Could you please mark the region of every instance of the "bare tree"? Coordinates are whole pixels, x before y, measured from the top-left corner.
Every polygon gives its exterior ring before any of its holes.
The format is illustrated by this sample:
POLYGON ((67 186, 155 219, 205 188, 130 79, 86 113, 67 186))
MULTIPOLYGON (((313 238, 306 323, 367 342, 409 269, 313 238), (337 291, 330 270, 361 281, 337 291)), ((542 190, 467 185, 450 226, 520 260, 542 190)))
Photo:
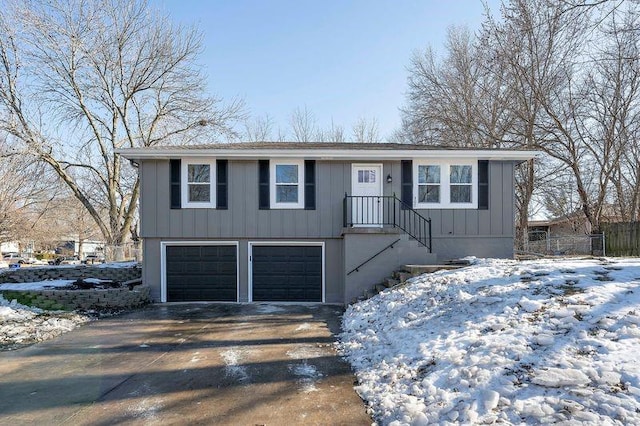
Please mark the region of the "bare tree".
POLYGON ((139 178, 114 151, 120 148, 196 142, 206 135, 208 141, 216 135, 230 132, 229 123, 241 113, 241 104, 236 101, 224 107, 219 99, 205 97, 204 76, 196 65, 199 53, 201 36, 197 30, 177 26, 151 8, 146 0, 53 0, 45 2, 30 0, 20 1, 0 0, 0 130, 8 135, 10 141, 41 160, 53 170, 90 214, 108 243, 116 245, 124 241, 135 214, 139 189, 139 178), (99 210, 104 207, 107 213, 105 218, 99 210))
POLYGON ((273 120, 267 113, 263 117, 255 117, 244 121, 244 133, 243 137, 246 141, 255 142, 262 142, 272 140, 273 120))
POLYGON ((38 219, 45 214, 52 200, 56 199, 58 192, 54 180, 44 167, 33 158, 17 153, 5 141, 0 141, 0 241, 19 241, 34 238, 34 229, 38 219))
POLYGON ((343 126, 335 124, 332 118, 330 126, 327 130, 321 129, 318 130, 316 140, 324 142, 331 142, 340 143, 347 142, 343 126))
POLYGON ((294 139, 299 142, 312 142, 316 136, 318 131, 317 124, 314 114, 305 106, 302 108, 295 108, 291 115, 289 122, 294 139))
POLYGON ((601 25, 598 32, 601 43, 600 49, 591 56, 592 65, 587 72, 584 88, 584 102, 588 107, 582 124, 584 129, 585 146, 594 161, 599 172, 599 189, 590 200, 595 222, 599 223, 605 214, 610 215, 614 213, 625 221, 637 220, 639 216, 640 190, 638 153, 640 149, 640 57, 640 33, 637 29, 640 23, 640 15, 636 9, 621 10, 617 9, 610 14, 610 19, 605 25, 601 25), (615 213, 607 206, 615 205, 615 213))
POLYGON ((460 146, 477 147, 490 145, 496 137, 488 126, 497 126, 502 111, 508 110, 503 103, 500 109, 496 106, 500 100, 501 86, 493 82, 492 73, 487 71, 487 60, 481 56, 485 53, 476 46, 476 39, 466 27, 449 27, 442 60, 430 46, 422 52, 417 52, 413 55, 409 69, 407 103, 402 112, 405 132, 412 142, 448 146, 460 146))
MULTIPOLYGON (((583 51, 586 31, 586 15, 580 10, 567 11, 560 3, 543 0, 528 1, 522 0, 513 0, 502 7, 502 18, 499 22, 489 17, 484 27, 484 36, 492 50, 496 67, 504 70, 502 77, 505 85, 509 87, 512 125, 507 136, 513 146, 556 152, 567 134, 554 127, 558 122, 551 119, 549 114, 553 109, 564 108, 564 114, 577 104, 571 101, 573 79, 577 60, 583 51)), ((517 240, 522 248, 527 237, 529 210, 537 183, 537 166, 531 161, 519 168, 517 175, 518 193, 516 198, 518 215, 517 220, 517 240)), ((560 162, 576 164, 577 158, 565 150, 561 154, 553 157, 560 162)))
POLYGON ((379 129, 378 123, 377 119, 373 118, 369 120, 361 116, 352 127, 352 137, 354 142, 369 143, 373 143, 380 142, 379 129))

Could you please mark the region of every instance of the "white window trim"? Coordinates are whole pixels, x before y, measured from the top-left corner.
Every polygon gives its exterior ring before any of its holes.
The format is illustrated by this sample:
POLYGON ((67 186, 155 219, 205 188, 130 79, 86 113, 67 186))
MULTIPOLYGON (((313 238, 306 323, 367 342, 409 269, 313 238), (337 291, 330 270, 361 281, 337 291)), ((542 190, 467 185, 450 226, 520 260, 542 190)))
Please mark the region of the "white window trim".
MULTIPOLYGON (((319 241, 283 241, 280 240, 276 241, 249 241, 248 244, 248 302, 253 303, 253 246, 320 246, 322 249, 322 302, 300 302, 303 303, 326 303, 326 270, 325 247, 325 242, 319 241)), ((278 302, 281 303, 299 303, 297 302, 278 302)))
POLYGON ((160 242, 161 268, 161 296, 160 300, 163 304, 167 302, 167 251, 167 246, 191 246, 198 245, 221 246, 235 246, 236 250, 236 302, 215 302, 218 303, 240 303, 240 274, 239 241, 173 241, 169 240, 160 242))
POLYGON ((270 209, 304 209, 304 188, 305 184, 304 167, 304 160, 284 159, 272 159, 270 162, 270 209), (294 165, 298 166, 298 202, 294 203, 290 202, 276 202, 276 165, 294 165))
POLYGON ((417 209, 477 209, 478 201, 478 184, 477 179, 478 167, 478 163, 477 159, 433 159, 429 160, 414 160, 413 165, 413 206, 417 209), (468 165, 472 166, 472 170, 471 174, 472 178, 471 186, 472 190, 472 198, 470 203, 452 203, 450 199, 450 167, 456 165, 468 165), (419 166, 436 165, 440 166, 440 203, 422 203, 418 202, 419 192, 418 174, 419 166))
POLYGON ((213 158, 207 157, 209 158, 181 158, 181 188, 182 208, 207 208, 212 209, 216 208, 216 160, 213 158), (210 166, 210 202, 191 202, 188 198, 188 165, 192 165, 195 164, 205 164, 210 166))

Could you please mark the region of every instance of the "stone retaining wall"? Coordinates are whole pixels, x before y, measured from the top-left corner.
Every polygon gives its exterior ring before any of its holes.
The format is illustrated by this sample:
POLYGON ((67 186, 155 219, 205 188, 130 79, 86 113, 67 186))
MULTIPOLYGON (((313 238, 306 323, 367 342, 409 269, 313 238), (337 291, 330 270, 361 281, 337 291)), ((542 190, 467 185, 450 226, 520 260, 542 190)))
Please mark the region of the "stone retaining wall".
MULTIPOLYGON (((127 286, 120 288, 77 290, 55 289, 31 290, 1 290, 2 297, 7 300, 16 300, 21 304, 38 307, 43 309, 58 310, 121 308, 132 308, 149 302, 149 286, 137 285, 131 291, 127 286)), ((129 267, 101 267, 85 265, 78 266, 32 267, 7 270, 0 273, 0 283, 14 283, 37 282, 51 280, 76 280, 80 278, 94 278, 119 282, 141 279, 141 269, 140 265, 129 267)))
POLYGON ((0 273, 0 283, 11 283, 34 282, 62 279, 96 278, 121 282, 128 281, 141 278, 141 265, 129 267, 103 267, 84 265, 77 266, 35 267, 27 267, 7 270, 0 273))
POLYGON ((49 310, 69 310, 82 309, 86 310, 93 309, 99 310, 109 308, 130 308, 140 306, 149 302, 149 286, 140 285, 131 290, 127 287, 104 289, 76 290, 53 289, 41 290, 4 290, 0 292, 6 300, 16 300, 22 304, 49 310))

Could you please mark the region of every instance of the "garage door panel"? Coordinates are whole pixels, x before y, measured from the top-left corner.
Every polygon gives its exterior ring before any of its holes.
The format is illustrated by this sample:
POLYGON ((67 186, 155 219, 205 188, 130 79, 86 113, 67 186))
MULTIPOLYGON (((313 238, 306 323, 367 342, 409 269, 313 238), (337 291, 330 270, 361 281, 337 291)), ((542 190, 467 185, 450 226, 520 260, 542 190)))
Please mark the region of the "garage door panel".
POLYGON ((225 275, 231 275, 231 274, 235 276, 236 270, 236 266, 235 262, 233 263, 229 262, 215 263, 211 261, 209 262, 200 264, 200 269, 201 273, 211 273, 225 275))
POLYGON ((322 246, 252 246, 252 269, 253 301, 295 301, 322 302, 322 246))
POLYGON ((212 245, 200 245, 196 246, 166 246, 166 269, 167 301, 237 301, 237 249, 235 245, 216 246, 212 245))

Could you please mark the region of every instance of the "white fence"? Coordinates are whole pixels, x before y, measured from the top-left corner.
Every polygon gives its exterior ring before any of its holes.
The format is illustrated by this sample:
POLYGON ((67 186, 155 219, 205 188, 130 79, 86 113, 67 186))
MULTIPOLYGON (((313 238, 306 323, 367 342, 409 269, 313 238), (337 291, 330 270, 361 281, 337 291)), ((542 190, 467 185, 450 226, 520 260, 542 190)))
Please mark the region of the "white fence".
POLYGON ((128 260, 140 262, 143 260, 142 243, 138 242, 139 243, 128 243, 121 245, 117 245, 105 246, 105 250, 104 254, 107 261, 124 261, 128 260))

